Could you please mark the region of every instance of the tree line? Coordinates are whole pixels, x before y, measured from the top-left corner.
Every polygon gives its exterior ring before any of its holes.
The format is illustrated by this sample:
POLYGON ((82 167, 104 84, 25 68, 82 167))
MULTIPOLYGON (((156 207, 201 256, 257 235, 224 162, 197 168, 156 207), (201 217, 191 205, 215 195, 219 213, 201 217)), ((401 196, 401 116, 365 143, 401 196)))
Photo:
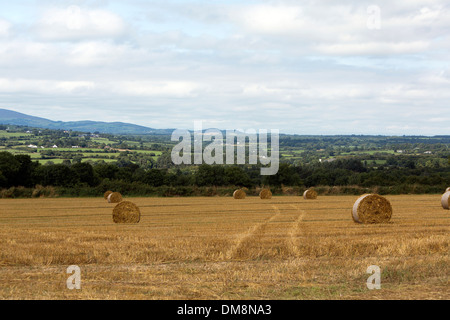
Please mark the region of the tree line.
POLYGON ((416 193, 439 192, 450 184, 450 171, 444 167, 417 167, 413 164, 405 166, 396 166, 373 168, 364 166, 363 162, 357 159, 341 159, 327 163, 320 163, 298 166, 281 162, 277 175, 261 176, 259 165, 201 165, 197 167, 167 168, 154 168, 146 169, 132 162, 96 163, 83 162, 43 165, 31 159, 29 155, 15 155, 8 152, 0 152, 0 189, 19 188, 34 188, 38 185, 45 187, 49 186, 60 189, 64 195, 99 195, 106 190, 119 188, 126 193, 143 195, 147 192, 151 193, 158 188, 171 188, 173 195, 182 195, 191 194, 194 188, 211 187, 245 187, 249 189, 265 186, 273 188, 290 187, 347 186, 357 186, 363 188, 383 187, 388 192, 409 192, 414 189, 416 193), (404 186, 415 186, 410 188, 404 186))

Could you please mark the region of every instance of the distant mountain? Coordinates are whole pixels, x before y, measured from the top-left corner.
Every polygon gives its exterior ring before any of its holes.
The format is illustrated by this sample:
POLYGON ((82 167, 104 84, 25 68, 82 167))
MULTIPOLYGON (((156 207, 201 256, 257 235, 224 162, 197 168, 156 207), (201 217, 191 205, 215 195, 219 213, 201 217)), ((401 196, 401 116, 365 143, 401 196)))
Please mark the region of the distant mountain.
POLYGON ((81 121, 74 121, 68 122, 58 121, 54 121, 43 118, 28 115, 18 112, 5 109, 0 109, 0 124, 9 125, 16 125, 59 130, 68 130, 86 132, 96 132, 114 134, 171 134, 173 130, 171 129, 155 129, 128 123, 118 122, 81 121))

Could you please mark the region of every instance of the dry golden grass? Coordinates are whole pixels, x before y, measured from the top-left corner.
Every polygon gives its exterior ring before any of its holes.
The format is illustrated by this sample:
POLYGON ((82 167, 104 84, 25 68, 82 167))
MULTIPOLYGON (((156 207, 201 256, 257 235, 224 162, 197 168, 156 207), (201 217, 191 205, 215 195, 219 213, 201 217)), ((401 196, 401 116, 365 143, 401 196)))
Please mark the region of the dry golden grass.
POLYGON ((387 196, 393 207, 392 219, 386 224, 364 225, 354 223, 351 216, 352 205, 358 197, 350 196, 327 196, 313 202, 297 197, 275 197, 264 202, 257 197, 248 197, 240 202, 230 197, 196 198, 130 198, 141 210, 140 224, 115 224, 111 219, 111 208, 105 205, 103 199, 50 199, 0 200, 0 299, 449 299, 449 248, 450 214, 440 206, 440 195, 412 195, 408 196, 387 196), (381 290, 368 290, 366 268, 372 264, 382 267, 381 290), (68 290, 66 268, 70 265, 78 265, 81 269, 81 290, 68 290))

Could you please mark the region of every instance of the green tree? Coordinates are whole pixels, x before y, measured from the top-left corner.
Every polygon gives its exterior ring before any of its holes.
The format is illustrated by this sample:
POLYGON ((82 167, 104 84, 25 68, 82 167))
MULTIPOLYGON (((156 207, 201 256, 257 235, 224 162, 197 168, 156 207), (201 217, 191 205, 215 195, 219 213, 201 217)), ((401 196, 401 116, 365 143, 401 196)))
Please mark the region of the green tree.
POLYGON ((248 175, 241 167, 235 166, 228 166, 224 168, 225 181, 230 185, 238 186, 243 187, 250 187, 251 185, 251 181, 248 175))
POLYGON ((38 163, 36 162, 32 162, 31 157, 28 155, 15 155, 15 159, 19 162, 20 166, 18 170, 15 174, 13 184, 16 186, 32 187, 33 185, 32 176, 35 169, 38 165, 38 163))
POLYGON ((0 187, 3 188, 7 187, 7 184, 8 182, 6 178, 0 170, 0 187))
POLYGON ((18 173, 21 167, 21 163, 16 159, 14 155, 8 152, 0 152, 0 171, 6 181, 6 186, 10 187, 15 185, 15 180, 18 173))
POLYGON ((114 180, 117 178, 117 174, 119 170, 119 169, 116 165, 103 163, 104 164, 99 164, 95 165, 94 170, 100 179, 106 179, 114 180))
POLYGON ((155 186, 156 187, 161 186, 165 184, 165 171, 158 169, 149 169, 145 174, 143 178, 143 182, 151 186, 155 186))
POLYGON ((226 185, 227 183, 224 178, 224 167, 216 165, 208 165, 204 164, 199 166, 198 170, 195 175, 195 182, 197 186, 217 186, 226 185))
POLYGON ((36 169, 34 177, 36 184, 40 184, 46 186, 56 186, 71 187, 77 184, 79 180, 77 173, 73 169, 62 164, 57 164, 53 165, 40 166, 36 169))
POLYGON ((290 186, 295 186, 300 185, 301 181, 299 174, 296 171, 294 167, 286 163, 281 163, 278 172, 274 175, 267 176, 263 179, 264 183, 273 186, 279 186, 283 185, 290 186))
POLYGON ((90 186, 94 186, 98 184, 99 183, 98 178, 95 174, 94 170, 91 164, 84 162, 86 163, 77 163, 73 164, 71 168, 75 172, 78 177, 78 179, 80 182, 88 184, 90 186))

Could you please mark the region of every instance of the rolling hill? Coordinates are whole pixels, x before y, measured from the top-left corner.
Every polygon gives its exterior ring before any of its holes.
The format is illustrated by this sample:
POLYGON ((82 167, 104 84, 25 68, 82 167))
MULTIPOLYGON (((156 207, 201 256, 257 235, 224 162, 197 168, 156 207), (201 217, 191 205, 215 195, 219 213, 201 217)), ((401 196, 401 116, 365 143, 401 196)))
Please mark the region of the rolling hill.
POLYGON ((6 109, 0 109, 0 124, 9 125, 14 125, 27 126, 39 128, 62 130, 69 130, 85 132, 96 132, 114 134, 171 134, 173 130, 171 129, 155 129, 133 124, 120 122, 83 121, 72 121, 68 122, 60 121, 53 121, 45 118, 37 117, 6 109))

